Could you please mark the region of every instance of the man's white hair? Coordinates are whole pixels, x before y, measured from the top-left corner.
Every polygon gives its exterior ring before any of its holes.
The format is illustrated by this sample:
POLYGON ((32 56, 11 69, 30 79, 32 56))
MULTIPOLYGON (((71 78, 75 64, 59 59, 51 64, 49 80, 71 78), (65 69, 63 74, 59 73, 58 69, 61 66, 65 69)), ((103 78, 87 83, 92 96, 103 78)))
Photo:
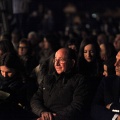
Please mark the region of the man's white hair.
POLYGON ((33 36, 37 37, 37 36, 36 32, 32 31, 28 33, 28 39, 29 37, 29 36, 33 36))

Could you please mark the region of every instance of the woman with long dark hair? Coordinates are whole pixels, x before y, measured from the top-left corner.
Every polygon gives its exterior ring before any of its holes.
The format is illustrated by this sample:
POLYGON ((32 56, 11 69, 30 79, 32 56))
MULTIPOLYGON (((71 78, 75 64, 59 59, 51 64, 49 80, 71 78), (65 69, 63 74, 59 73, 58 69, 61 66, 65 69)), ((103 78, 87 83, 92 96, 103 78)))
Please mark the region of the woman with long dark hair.
POLYGON ((86 39, 82 41, 80 47, 79 52, 78 63, 77 68, 78 66, 78 72, 83 75, 87 78, 88 88, 89 86, 89 92, 88 97, 89 101, 86 101, 86 112, 88 115, 89 116, 84 116, 86 120, 89 118, 90 120, 89 111, 90 113, 91 104, 93 99, 98 86, 100 81, 102 77, 102 68, 103 70, 102 66, 103 66, 101 61, 100 58, 100 54, 99 47, 96 42, 92 39, 88 38, 90 39, 86 39))
POLYGON ((86 39, 82 41, 80 46, 78 58, 78 69, 79 73, 80 73, 86 76, 90 77, 95 76, 100 76, 98 75, 102 74, 101 69, 103 67, 99 65, 103 65, 102 64, 100 60, 100 50, 98 45, 94 40, 90 39, 86 39))

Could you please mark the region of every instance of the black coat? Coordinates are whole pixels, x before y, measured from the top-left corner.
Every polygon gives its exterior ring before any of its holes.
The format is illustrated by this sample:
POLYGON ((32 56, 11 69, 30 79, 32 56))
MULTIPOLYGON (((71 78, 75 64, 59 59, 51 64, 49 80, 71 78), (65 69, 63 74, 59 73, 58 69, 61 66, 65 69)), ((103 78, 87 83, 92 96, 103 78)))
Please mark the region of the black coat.
POLYGON ((36 115, 40 116, 41 112, 46 111, 53 112, 51 113, 56 113, 57 115, 55 118, 55 120, 73 120, 79 119, 80 114, 81 114, 84 103, 87 93, 87 87, 85 83, 84 77, 82 75, 70 73, 68 74, 62 73, 64 74, 58 75, 50 75, 46 76, 45 80, 41 83, 37 92, 33 97, 31 101, 31 106, 33 111, 36 115))
POLYGON ((21 91, 23 86, 23 82, 21 77, 19 76, 21 75, 16 74, 13 76, 9 78, 7 77, 8 78, 3 77, 0 73, 0 90, 2 90, 2 91, 10 93, 10 97, 14 99, 12 100, 18 99, 18 95, 19 97, 20 95, 22 91, 21 91))
POLYGON ((113 112, 112 112, 111 108, 110 110, 106 109, 106 105, 110 104, 112 103, 111 107, 114 106, 115 108, 116 110, 116 108, 120 110, 120 105, 119 100, 120 92, 119 94, 120 88, 120 78, 117 76, 111 76, 103 78, 103 80, 102 80, 97 92, 96 96, 93 103, 92 108, 91 114, 94 120, 112 120, 112 116, 113 117, 115 113, 113 112))
POLYGON ((0 93, 0 119, 2 120, 6 120, 10 118, 12 120, 18 120, 19 117, 19 120, 20 120, 20 116, 21 118, 21 120, 25 117, 26 117, 22 109, 23 108, 18 105, 22 104, 20 105, 25 105, 26 101, 26 93, 23 81, 22 80, 22 79, 19 74, 16 73, 15 75, 9 78, 4 78, 0 73, 0 91, 3 91, 9 93, 10 95, 9 97, 5 98, 6 97, 3 97, 7 95, 1 96, 1 92, 0 93))

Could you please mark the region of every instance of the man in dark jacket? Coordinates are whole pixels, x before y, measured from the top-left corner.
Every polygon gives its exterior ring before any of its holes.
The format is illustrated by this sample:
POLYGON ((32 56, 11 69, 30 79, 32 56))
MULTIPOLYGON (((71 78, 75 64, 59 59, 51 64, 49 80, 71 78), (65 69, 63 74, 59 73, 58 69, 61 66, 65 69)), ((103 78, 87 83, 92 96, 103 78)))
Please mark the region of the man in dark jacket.
POLYGON ((95 98, 92 106, 92 110, 91 113, 94 120, 120 120, 120 50, 116 56, 116 60, 115 67, 116 75, 110 76, 103 78, 99 87, 95 98))
POLYGON ((54 63, 55 73, 54 73, 50 75, 46 75, 45 79, 43 81, 40 85, 38 90, 31 100, 31 106, 34 113, 39 116, 38 120, 54 120, 52 119, 59 120, 79 120, 82 112, 84 103, 87 93, 87 87, 85 83, 85 80, 83 76, 75 73, 76 58, 75 53, 73 50, 64 48, 60 48, 55 54, 54 63))

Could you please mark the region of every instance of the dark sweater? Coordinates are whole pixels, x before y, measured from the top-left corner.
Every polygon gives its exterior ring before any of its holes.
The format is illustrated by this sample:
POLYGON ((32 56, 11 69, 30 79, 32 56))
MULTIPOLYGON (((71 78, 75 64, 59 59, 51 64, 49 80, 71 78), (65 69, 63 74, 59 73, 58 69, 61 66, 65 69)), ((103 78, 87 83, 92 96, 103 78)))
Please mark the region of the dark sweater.
POLYGON ((84 77, 81 75, 72 73, 66 74, 64 73, 60 75, 55 74, 51 75, 47 75, 43 83, 41 83, 37 92, 33 97, 31 101, 31 106, 33 111, 36 115, 40 116, 41 112, 44 111, 48 111, 54 113, 55 113, 58 115, 54 118, 57 120, 69 120, 73 119, 75 120, 80 118, 78 117, 82 111, 82 110, 87 93, 87 87, 85 83, 84 77))

